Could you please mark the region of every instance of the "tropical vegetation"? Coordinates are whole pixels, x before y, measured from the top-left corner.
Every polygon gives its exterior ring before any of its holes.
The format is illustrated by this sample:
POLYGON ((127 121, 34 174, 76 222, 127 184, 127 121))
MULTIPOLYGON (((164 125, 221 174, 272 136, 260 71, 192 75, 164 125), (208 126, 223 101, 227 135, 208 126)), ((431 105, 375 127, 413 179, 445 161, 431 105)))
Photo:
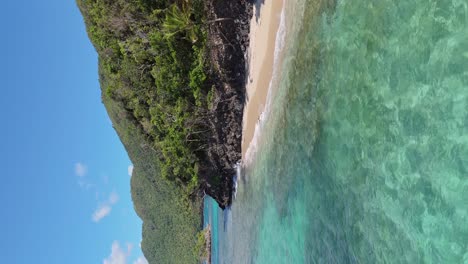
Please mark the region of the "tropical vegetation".
POLYGON ((131 181, 133 202, 136 210, 143 221, 143 237, 142 248, 149 263, 193 263, 198 262, 201 224, 201 207, 199 170, 200 164, 199 155, 206 147, 206 141, 209 134, 205 120, 213 93, 206 68, 206 47, 207 39, 205 26, 204 5, 203 0, 76 0, 83 15, 89 37, 99 56, 99 79, 102 91, 102 99, 115 128, 127 150, 135 168, 131 181))

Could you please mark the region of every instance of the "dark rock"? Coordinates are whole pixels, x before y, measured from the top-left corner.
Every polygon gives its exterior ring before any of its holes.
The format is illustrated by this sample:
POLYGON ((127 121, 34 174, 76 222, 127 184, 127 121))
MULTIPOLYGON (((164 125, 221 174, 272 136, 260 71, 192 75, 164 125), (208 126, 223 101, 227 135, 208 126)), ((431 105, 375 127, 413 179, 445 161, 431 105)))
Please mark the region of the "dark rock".
POLYGON ((215 0, 206 1, 206 8, 208 15, 208 21, 224 18, 231 18, 208 24, 208 44, 210 61, 212 66, 211 75, 215 89, 214 98, 211 110, 209 124, 212 136, 208 143, 208 150, 202 160, 204 163, 199 174, 204 178, 204 191, 216 200, 223 209, 231 204, 233 177, 236 172, 234 166, 241 158, 242 121, 245 98, 245 88, 247 77, 246 56, 245 52, 249 44, 250 20, 253 14, 253 8, 252 1, 242 0, 235 1, 215 0))

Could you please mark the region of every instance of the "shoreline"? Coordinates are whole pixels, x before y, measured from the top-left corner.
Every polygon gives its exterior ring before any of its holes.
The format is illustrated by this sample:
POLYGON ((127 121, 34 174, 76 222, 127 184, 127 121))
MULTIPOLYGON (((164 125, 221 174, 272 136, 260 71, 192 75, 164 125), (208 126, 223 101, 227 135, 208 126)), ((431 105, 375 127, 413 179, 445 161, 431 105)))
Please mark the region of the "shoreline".
MULTIPOLYGON (((246 61, 245 66, 245 72, 246 80, 244 85, 245 99, 242 111, 241 130, 242 135, 240 152, 241 164, 249 160, 250 153, 255 153, 255 147, 258 135, 260 132, 260 122, 266 110, 271 93, 270 88, 274 80, 274 74, 276 70, 279 56, 277 56, 278 48, 281 44, 277 42, 284 13, 284 0, 256 0, 252 7, 253 14, 248 22, 249 30, 246 49, 244 53, 246 61)), ((206 263, 212 263, 211 247, 212 240, 211 224, 208 220, 207 225, 203 224, 203 228, 210 228, 210 244, 206 263)), ((237 184, 233 182, 230 198, 234 199, 237 191, 237 184)), ((219 201, 215 199, 219 206, 219 201)))
POLYGON ((211 264, 211 249, 212 245, 211 236, 211 226, 209 223, 205 228, 204 238, 205 240, 205 248, 206 260, 205 264, 211 264))
POLYGON ((249 29, 253 8, 250 0, 242 0, 238 1, 205 1, 206 19, 213 22, 207 24, 207 57, 209 69, 208 74, 208 87, 212 87, 210 92, 211 96, 203 126, 210 132, 203 150, 200 154, 200 162, 197 170, 203 178, 202 182, 203 190, 217 201, 220 207, 224 209, 232 203, 233 183, 233 176, 236 172, 233 165, 242 159, 241 150, 242 122, 243 110, 246 94, 245 89, 247 77, 246 56, 250 42, 249 29), (233 17, 237 19, 228 19, 233 17))
POLYGON ((280 29, 281 19, 284 6, 283 0, 270 0, 262 3, 254 4, 254 14, 250 22, 250 44, 247 55, 248 59, 248 79, 246 85, 246 97, 247 99, 245 104, 242 125, 242 141, 241 145, 242 151, 242 159, 244 163, 249 160, 254 147, 255 147, 258 127, 267 104, 267 100, 274 73, 276 60, 275 55, 277 47, 277 36, 280 29))

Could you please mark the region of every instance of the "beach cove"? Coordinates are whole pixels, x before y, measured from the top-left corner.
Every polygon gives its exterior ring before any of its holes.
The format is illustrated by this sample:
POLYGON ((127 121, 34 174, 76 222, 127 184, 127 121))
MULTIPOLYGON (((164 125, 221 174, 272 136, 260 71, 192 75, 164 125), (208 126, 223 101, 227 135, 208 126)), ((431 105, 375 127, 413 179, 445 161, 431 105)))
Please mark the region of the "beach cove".
MULTIPOLYGON (((468 65, 467 17, 466 6, 457 2, 432 5, 424 1, 404 3, 354 1, 322 2, 301 0, 286 3, 276 11, 265 7, 259 11, 270 14, 270 26, 264 26, 266 19, 260 19, 260 28, 264 28, 262 40, 271 40, 256 54, 255 49, 261 44, 252 36, 249 67, 248 102, 244 112, 242 173, 238 175, 236 198, 229 210, 221 211, 211 199, 205 199, 205 222, 210 222, 212 230, 212 263, 463 263, 468 260, 467 199, 468 142, 465 136, 468 132, 468 82, 465 76, 468 65), (273 63, 278 29, 284 20, 284 44, 277 64, 273 63)), ((251 25, 252 34, 256 33, 255 25, 251 25)))
MULTIPOLYGON (((277 34, 280 29, 280 25, 282 17, 283 5, 283 1, 259 1, 254 5, 253 16, 250 22, 250 45, 247 54, 247 62, 248 78, 246 86, 246 103, 244 109, 242 147, 242 158, 245 160, 246 155, 252 156, 255 151, 255 144, 260 132, 261 123, 261 119, 264 115, 271 86, 275 63, 279 58, 277 43, 284 41, 284 35, 279 40, 277 34)), ((227 239, 227 230, 231 212, 230 208, 224 210, 220 209, 216 201, 207 195, 204 200, 204 227, 211 225, 211 263, 222 263, 228 259, 222 256, 226 253, 226 247, 220 247, 222 241, 227 239)), ((236 187, 238 186, 243 165, 240 162, 237 169, 238 173, 234 175, 236 187)), ((237 196, 237 193, 232 194, 237 196)))

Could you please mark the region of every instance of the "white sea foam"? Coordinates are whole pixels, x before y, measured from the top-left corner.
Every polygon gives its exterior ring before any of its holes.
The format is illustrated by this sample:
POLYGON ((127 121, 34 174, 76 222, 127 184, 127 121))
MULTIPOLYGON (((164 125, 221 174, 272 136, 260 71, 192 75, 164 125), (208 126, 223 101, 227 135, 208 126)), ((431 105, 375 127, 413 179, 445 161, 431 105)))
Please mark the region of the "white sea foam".
POLYGON ((237 196, 238 184, 238 180, 240 179, 241 175, 241 171, 242 165, 240 161, 233 167, 236 169, 236 173, 233 178, 233 199, 235 200, 237 196))
POLYGON ((256 154, 258 149, 259 140, 264 126, 269 114, 272 101, 273 94, 272 89, 273 85, 277 83, 279 73, 280 59, 281 54, 284 48, 287 30, 286 31, 285 3, 283 3, 282 11, 281 12, 280 23, 276 34, 274 56, 273 71, 272 77, 269 84, 266 102, 263 112, 261 113, 258 121, 255 126, 254 133, 253 137, 248 147, 243 162, 242 160, 243 165, 249 165, 252 161, 256 154))

